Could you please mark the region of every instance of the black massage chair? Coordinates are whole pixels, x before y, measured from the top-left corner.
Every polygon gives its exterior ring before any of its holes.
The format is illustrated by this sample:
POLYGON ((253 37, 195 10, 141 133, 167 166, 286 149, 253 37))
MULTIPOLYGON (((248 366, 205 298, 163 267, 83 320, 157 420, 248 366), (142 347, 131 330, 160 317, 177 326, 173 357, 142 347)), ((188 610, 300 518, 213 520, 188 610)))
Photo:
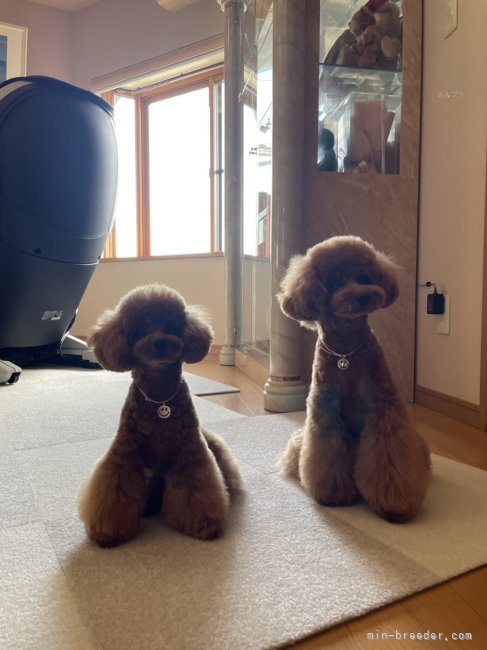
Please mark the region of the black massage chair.
POLYGON ((37 76, 10 79, 0 85, 0 359, 24 365, 47 360, 94 361, 85 343, 69 335, 81 298, 98 263, 111 227, 116 195, 118 159, 112 108, 96 95, 53 78, 37 76))

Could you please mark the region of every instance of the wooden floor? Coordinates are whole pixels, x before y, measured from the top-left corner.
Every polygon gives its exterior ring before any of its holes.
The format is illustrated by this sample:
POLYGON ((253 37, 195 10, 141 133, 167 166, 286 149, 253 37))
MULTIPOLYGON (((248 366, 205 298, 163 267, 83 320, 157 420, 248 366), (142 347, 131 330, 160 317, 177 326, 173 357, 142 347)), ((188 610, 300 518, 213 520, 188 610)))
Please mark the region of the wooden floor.
MULTIPOLYGON (((402 648, 432 648, 464 647, 473 650, 487 649, 487 566, 443 584, 315 636, 292 647, 302 650, 333 649, 356 650, 369 649, 398 650, 402 648), (409 634, 424 633, 428 631, 437 635, 437 640, 411 640, 409 634), (453 635, 471 635, 472 640, 454 640, 453 635), (440 633, 449 640, 439 640, 440 633), (374 641, 368 638, 369 633, 374 635, 374 641), (383 634, 391 635, 384 641, 383 634), (405 641, 404 634, 409 635, 405 641)), ((418 405, 411 405, 411 414, 417 429, 429 444, 432 452, 447 457, 487 470, 487 434, 462 423, 418 405)), ((215 359, 210 358, 204 362, 187 367, 190 372, 239 387, 241 393, 213 396, 206 398, 224 407, 248 416, 269 414, 264 408, 261 388, 235 367, 220 367, 215 359)))

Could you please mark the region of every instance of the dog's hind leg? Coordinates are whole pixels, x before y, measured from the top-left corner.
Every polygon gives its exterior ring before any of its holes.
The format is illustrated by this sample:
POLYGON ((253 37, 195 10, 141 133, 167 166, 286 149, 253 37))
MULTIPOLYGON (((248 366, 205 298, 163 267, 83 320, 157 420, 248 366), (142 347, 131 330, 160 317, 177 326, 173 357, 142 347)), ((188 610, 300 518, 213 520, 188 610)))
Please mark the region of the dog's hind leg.
POLYGON ((430 456, 426 444, 414 430, 407 420, 402 421, 394 418, 384 420, 381 428, 374 427, 371 422, 362 433, 358 444, 355 471, 356 482, 363 497, 370 509, 389 521, 395 523, 404 523, 413 518, 420 509, 427 490, 430 472, 430 456))
POLYGON ((299 460, 301 451, 303 431, 300 429, 293 434, 288 443, 287 447, 280 460, 280 465, 282 473, 287 477, 299 479, 299 460))
POLYGON ((223 439, 213 432, 207 429, 201 429, 210 450, 215 458, 224 479, 226 486, 231 494, 242 489, 244 482, 238 467, 236 461, 227 445, 223 439))
POLYGON ((113 547, 129 540, 137 534, 144 509, 146 499, 147 487, 143 467, 135 462, 133 457, 126 459, 110 450, 97 464, 91 476, 82 488, 79 499, 79 511, 80 517, 84 524, 89 538, 102 547, 113 547))

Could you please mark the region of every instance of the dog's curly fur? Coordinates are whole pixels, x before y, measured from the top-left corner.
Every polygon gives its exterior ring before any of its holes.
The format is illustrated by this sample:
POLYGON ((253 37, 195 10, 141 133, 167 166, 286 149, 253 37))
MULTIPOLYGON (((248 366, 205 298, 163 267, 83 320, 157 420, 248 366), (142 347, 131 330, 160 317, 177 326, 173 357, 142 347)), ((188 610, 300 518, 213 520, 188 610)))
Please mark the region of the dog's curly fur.
POLYGON ((430 472, 430 454, 425 443, 412 427, 406 408, 393 382, 381 348, 368 324, 368 314, 392 304, 399 295, 395 263, 358 237, 340 236, 331 238, 310 248, 305 255, 293 257, 282 283, 278 298, 283 313, 318 333, 305 425, 291 439, 281 461, 283 473, 296 478, 322 505, 333 506, 349 505, 362 498, 370 509, 391 522, 407 522, 419 512, 425 496, 430 472), (349 354, 349 369, 339 370, 336 357, 327 352, 324 346, 340 354, 349 354))
POLYGON ((187 305, 178 292, 164 285, 154 284, 135 288, 125 296, 114 310, 108 310, 100 316, 88 339, 101 365, 109 370, 120 372, 131 370, 133 379, 122 411, 118 432, 107 452, 97 464, 91 476, 80 492, 79 512, 89 537, 101 546, 111 547, 127 541, 137 534, 142 516, 162 512, 166 523, 178 531, 200 539, 212 539, 220 535, 229 508, 230 494, 241 488, 242 480, 234 458, 223 440, 215 434, 201 428, 182 369, 183 362, 194 363, 205 358, 213 339, 213 333, 201 309, 187 305), (147 400, 144 394, 156 402, 167 401, 172 412, 168 420, 158 417, 158 404, 147 400))

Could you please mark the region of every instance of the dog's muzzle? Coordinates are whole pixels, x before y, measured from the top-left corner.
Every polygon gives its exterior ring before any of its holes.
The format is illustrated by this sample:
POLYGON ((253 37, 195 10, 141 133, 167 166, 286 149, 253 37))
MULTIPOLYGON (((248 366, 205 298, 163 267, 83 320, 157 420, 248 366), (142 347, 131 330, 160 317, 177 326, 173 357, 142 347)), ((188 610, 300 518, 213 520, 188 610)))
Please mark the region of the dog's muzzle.
POLYGON ((366 285, 355 283, 350 283, 334 291, 331 301, 332 311, 337 315, 350 318, 358 317, 380 309, 386 303, 386 294, 383 288, 378 285, 366 285))
POLYGON ((146 336, 138 341, 134 347, 134 353, 137 359, 146 365, 159 366, 169 365, 181 357, 183 349, 183 341, 178 337, 173 335, 158 333, 154 333, 146 336))

